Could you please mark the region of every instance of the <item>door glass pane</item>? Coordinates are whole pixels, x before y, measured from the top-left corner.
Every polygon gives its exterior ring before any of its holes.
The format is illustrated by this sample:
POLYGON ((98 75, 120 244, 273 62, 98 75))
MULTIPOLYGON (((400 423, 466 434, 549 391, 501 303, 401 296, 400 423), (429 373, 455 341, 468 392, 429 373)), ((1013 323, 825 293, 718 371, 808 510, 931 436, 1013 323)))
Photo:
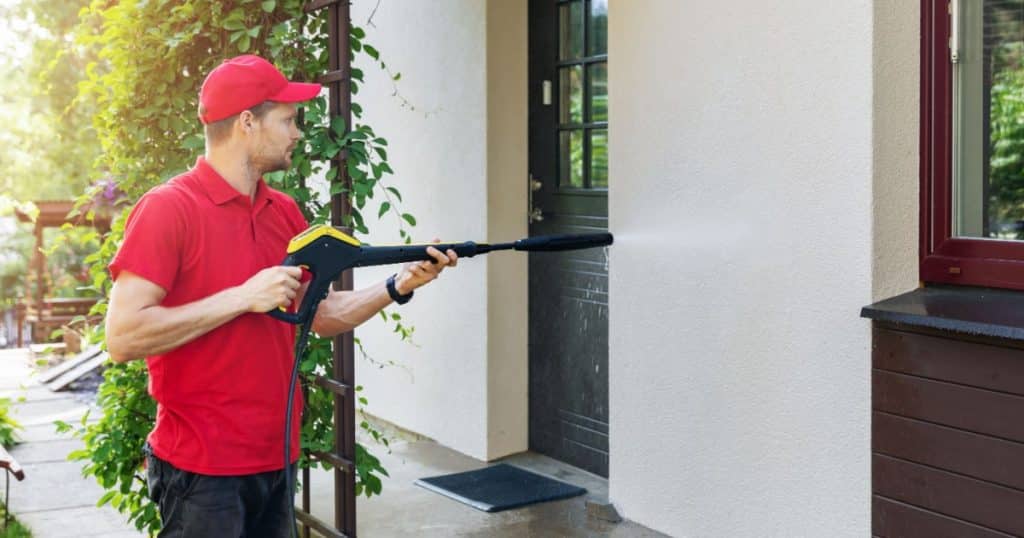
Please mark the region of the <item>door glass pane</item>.
POLYGON ((582 57, 583 45, 583 27, 584 21, 582 0, 579 0, 570 4, 564 4, 559 7, 560 37, 560 58, 564 60, 582 57))
POLYGON ((593 130, 591 133, 591 147, 590 180, 592 188, 608 188, 608 132, 605 128, 600 130, 593 130))
POLYGON ((1024 8, 1019 0, 966 0, 959 3, 958 61, 954 63, 953 160, 953 233, 957 236, 1017 240, 1024 239, 1024 8))
POLYGON ((588 18, 588 55, 594 55, 607 54, 607 0, 591 0, 590 5, 590 11, 588 18))
POLYGON ((584 187, 583 178, 583 130, 560 131, 560 150, 559 154, 560 166, 559 186, 564 187, 571 187, 580 188, 584 187))
POLYGON ((608 122, 607 63, 600 63, 589 66, 589 76, 591 107, 590 112, 591 116, 590 121, 595 122, 608 122))
POLYGON ((563 123, 582 123, 583 117, 582 66, 576 65, 560 69, 560 84, 559 88, 560 96, 560 121, 563 123))

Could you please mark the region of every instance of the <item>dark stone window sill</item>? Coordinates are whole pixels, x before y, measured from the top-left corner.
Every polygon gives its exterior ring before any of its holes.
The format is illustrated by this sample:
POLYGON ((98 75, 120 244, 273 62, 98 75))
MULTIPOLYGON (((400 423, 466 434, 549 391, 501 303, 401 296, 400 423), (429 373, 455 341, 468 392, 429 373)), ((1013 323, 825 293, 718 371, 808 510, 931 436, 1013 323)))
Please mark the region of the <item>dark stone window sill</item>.
POLYGON ((876 321, 923 328, 957 332, 972 335, 1024 341, 1024 292, 1018 291, 960 286, 928 286, 884 300, 863 308, 860 316, 876 321))

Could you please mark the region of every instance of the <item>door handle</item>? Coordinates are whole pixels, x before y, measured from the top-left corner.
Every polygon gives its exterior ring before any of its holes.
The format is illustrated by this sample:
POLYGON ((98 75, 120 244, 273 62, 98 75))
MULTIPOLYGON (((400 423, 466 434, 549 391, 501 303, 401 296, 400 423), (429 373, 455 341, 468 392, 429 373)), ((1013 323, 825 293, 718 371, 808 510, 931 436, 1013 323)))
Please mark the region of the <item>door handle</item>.
POLYGON ((530 173, 528 181, 528 224, 541 221, 544 219, 542 210, 534 205, 534 193, 542 188, 543 183, 533 177, 532 173, 530 173))

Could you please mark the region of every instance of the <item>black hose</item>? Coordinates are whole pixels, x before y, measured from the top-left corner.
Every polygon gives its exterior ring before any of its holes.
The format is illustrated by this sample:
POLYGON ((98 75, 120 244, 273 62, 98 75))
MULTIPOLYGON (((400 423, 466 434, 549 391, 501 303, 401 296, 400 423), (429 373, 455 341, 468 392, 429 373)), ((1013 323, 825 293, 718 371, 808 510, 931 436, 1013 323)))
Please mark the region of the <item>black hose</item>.
MULTIPOLYGON (((291 522, 292 538, 298 538, 298 530, 294 510, 295 483, 298 477, 292 477, 290 459, 290 442, 292 423, 292 411, 300 364, 307 345, 312 323, 312 318, 301 325, 295 348, 294 359, 287 396, 284 439, 284 474, 287 492, 288 512, 291 522)), ((304 487, 309 487, 308 483, 304 487)))

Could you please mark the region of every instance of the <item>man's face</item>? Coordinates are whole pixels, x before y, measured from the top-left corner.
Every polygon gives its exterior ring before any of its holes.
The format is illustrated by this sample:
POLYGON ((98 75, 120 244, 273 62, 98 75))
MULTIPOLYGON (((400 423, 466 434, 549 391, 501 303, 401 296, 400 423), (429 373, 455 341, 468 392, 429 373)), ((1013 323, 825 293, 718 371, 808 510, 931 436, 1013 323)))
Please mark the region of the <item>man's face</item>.
POLYGON ((291 153, 301 136, 296 124, 297 109, 295 105, 290 103, 278 103, 260 119, 255 122, 256 133, 251 142, 250 159, 253 165, 262 174, 287 169, 291 163, 291 153))

